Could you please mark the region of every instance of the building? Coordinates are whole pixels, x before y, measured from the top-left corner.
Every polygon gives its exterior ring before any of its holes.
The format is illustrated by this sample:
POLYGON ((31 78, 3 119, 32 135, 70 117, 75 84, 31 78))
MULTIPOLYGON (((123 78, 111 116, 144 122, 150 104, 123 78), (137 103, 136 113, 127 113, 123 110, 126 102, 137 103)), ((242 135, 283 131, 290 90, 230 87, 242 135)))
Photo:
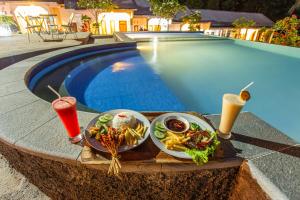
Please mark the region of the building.
POLYGON ((249 20, 253 20, 255 22, 255 26, 248 29, 244 29, 240 30, 241 37, 247 40, 255 40, 258 35, 259 29, 263 27, 273 27, 274 22, 261 13, 240 12, 226 11, 216 10, 202 9, 192 11, 200 11, 202 18, 201 22, 204 26, 203 31, 207 34, 226 37, 235 37, 236 31, 232 24, 235 20, 243 17, 249 20))
MULTIPOLYGON (((99 30, 99 34, 108 35, 114 32, 125 32, 132 31, 136 32, 141 31, 167 31, 168 29, 171 31, 188 31, 188 24, 185 24, 181 21, 183 16, 190 13, 193 10, 187 10, 186 13, 180 13, 172 20, 162 19, 154 16, 151 12, 149 2, 146 0, 114 0, 114 3, 119 7, 111 12, 101 13, 99 14, 98 19, 101 24, 99 30)), ((33 0, 29 1, 23 0, 0 0, 0 14, 9 15, 14 16, 18 23, 22 33, 26 32, 26 23, 24 19, 28 16, 38 16, 41 14, 55 14, 56 16, 55 20, 58 25, 67 24, 70 16, 73 12, 75 15, 73 22, 77 30, 81 30, 82 24, 81 16, 85 15, 94 18, 87 10, 77 8, 76 0, 33 0)), ((262 14, 258 13, 235 12, 200 9, 202 17, 201 23, 199 23, 201 30, 208 34, 223 36, 229 36, 233 31, 232 23, 236 18, 244 17, 255 21, 256 25, 247 31, 246 39, 253 39, 253 35, 257 34, 257 30, 261 27, 269 27, 273 25, 272 21, 262 14)))

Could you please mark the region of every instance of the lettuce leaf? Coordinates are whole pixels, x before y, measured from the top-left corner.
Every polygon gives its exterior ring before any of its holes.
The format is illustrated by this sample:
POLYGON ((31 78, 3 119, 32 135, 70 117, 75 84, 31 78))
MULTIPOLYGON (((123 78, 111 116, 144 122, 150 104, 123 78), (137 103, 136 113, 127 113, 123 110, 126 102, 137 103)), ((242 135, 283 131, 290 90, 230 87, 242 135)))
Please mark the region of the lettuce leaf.
POLYGON ((185 151, 187 154, 191 156, 193 161, 198 165, 202 165, 208 162, 209 156, 213 156, 214 153, 217 147, 220 143, 217 138, 217 133, 215 132, 213 133, 212 134, 213 140, 211 144, 204 150, 193 149, 189 149, 185 151))

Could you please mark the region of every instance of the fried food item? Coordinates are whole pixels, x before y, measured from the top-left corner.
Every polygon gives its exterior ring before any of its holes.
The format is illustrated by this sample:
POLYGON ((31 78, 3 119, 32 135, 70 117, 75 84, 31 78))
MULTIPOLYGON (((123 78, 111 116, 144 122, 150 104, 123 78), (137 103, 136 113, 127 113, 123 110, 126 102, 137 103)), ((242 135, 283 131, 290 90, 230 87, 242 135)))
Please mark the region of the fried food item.
POLYGON ((166 133, 166 137, 160 141, 164 143, 167 149, 172 150, 181 151, 185 151, 187 148, 183 145, 191 138, 189 137, 188 137, 183 134, 176 134, 170 131, 167 131, 166 133))

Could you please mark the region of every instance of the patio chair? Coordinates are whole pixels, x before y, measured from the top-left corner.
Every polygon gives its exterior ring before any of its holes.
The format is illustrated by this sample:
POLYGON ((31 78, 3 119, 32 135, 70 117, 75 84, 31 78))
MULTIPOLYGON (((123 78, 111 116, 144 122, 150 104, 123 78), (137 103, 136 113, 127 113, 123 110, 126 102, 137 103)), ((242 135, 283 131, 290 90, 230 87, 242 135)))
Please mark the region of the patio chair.
POLYGON ((69 18, 68 24, 66 25, 62 25, 62 27, 64 31, 65 36, 64 38, 65 40, 68 34, 73 34, 74 38, 74 39, 78 39, 76 32, 72 30, 72 24, 74 17, 74 13, 72 13, 69 18))
POLYGON ((52 36, 51 37, 52 39, 48 39, 45 41, 59 41, 63 40, 59 37, 62 33, 59 30, 58 26, 55 19, 56 15, 54 14, 46 14, 44 15, 40 15, 40 16, 43 20, 43 22, 46 28, 45 29, 45 33, 52 36))
POLYGON ((44 39, 41 35, 42 24, 40 22, 36 17, 27 16, 25 17, 23 16, 19 13, 17 14, 24 20, 26 24, 27 34, 28 41, 30 42, 30 34, 36 33, 34 34, 37 34, 43 41, 44 39))

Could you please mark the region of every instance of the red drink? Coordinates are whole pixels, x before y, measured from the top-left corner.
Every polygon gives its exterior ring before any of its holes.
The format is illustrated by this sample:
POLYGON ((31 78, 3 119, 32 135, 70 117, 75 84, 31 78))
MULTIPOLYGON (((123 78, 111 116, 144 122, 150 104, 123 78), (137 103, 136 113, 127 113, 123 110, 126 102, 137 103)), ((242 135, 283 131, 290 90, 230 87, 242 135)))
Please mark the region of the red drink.
POLYGON ((76 109, 76 98, 72 97, 62 97, 61 99, 57 99, 52 102, 52 106, 55 111, 56 111, 64 126, 68 133, 69 137, 70 137, 72 142, 78 142, 81 138, 80 134, 80 130, 76 109))

